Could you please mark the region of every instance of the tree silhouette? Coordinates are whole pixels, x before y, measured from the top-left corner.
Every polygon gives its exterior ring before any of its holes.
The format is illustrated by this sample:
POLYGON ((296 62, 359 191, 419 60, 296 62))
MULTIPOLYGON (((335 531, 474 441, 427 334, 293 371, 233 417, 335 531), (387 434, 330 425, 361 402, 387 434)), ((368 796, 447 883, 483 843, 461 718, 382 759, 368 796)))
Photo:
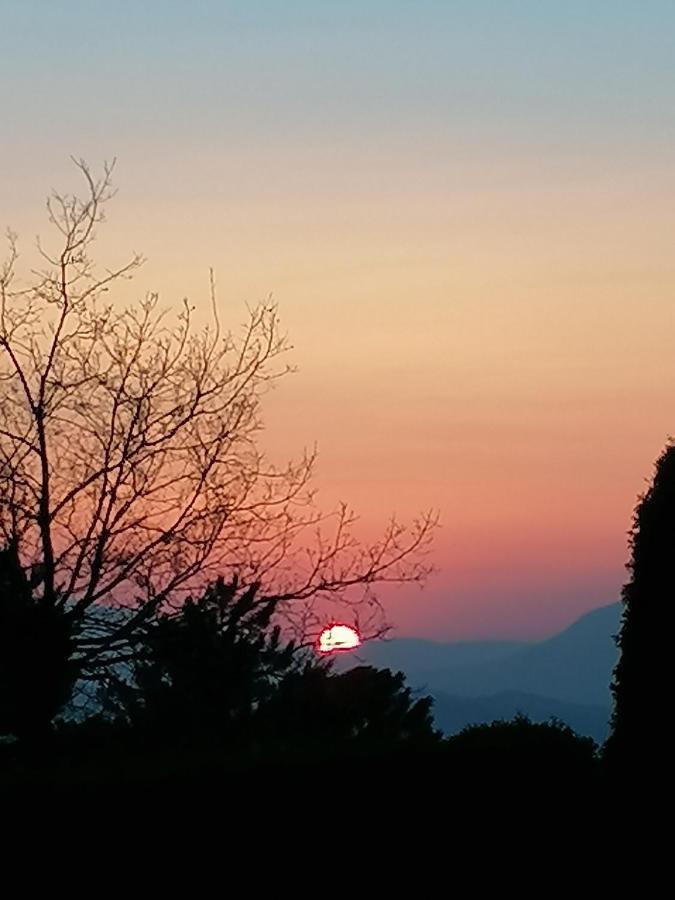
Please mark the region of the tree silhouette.
POLYGON ((554 718, 547 722, 532 722, 526 715, 518 714, 513 719, 469 726, 447 740, 447 748, 450 754, 477 767, 492 768, 518 768, 524 770, 539 770, 546 768, 551 773, 562 774, 562 767, 574 768, 591 765, 595 760, 597 747, 592 738, 579 736, 566 724, 554 718))
POLYGON ((667 667, 671 651, 670 615, 675 587, 675 445, 670 443, 657 460, 652 484, 637 505, 630 537, 631 559, 628 565, 631 576, 622 593, 624 609, 618 643, 620 654, 613 678, 614 709, 611 734, 604 751, 607 759, 618 765, 632 767, 648 763, 652 766, 665 759, 667 747, 656 745, 652 738, 654 726, 664 715, 671 700, 667 667))
POLYGON ((410 688, 406 686, 403 673, 361 665, 342 673, 336 673, 325 666, 308 663, 304 667, 288 673, 268 702, 265 711, 265 726, 282 746, 299 747, 317 750, 338 749, 349 744, 369 749, 390 748, 397 745, 428 746, 436 742, 438 736, 433 727, 432 700, 429 696, 415 699, 410 688))
MULTIPOLYGON (((97 180, 83 161, 76 163, 87 187, 84 198, 54 193, 46 207, 57 238, 55 250, 37 242, 44 266, 26 285, 19 281, 17 237, 9 232, 9 256, 0 270, 0 539, 13 548, 20 568, 30 575, 30 608, 39 603, 46 622, 64 622, 72 643, 70 661, 80 677, 95 678, 102 667, 127 658, 135 637, 161 609, 174 608, 219 576, 258 587, 255 605, 275 600, 275 609, 302 634, 318 626, 317 609, 329 602, 376 611, 372 587, 382 581, 420 581, 429 572, 423 558, 435 523, 426 515, 406 529, 392 520, 379 541, 364 547, 352 537, 353 514, 344 506, 324 517, 314 506, 310 485, 314 453, 279 468, 269 464, 255 443, 262 424, 260 405, 264 393, 290 369, 284 360, 289 345, 279 328, 277 308, 268 302, 253 308, 240 335, 224 332, 218 321, 214 282, 211 278, 211 324, 195 330, 193 308, 186 300, 173 318, 154 293, 126 307, 107 298, 118 283, 133 276, 143 260, 137 255, 113 269, 98 269, 90 252, 112 191, 110 166, 97 180), (91 609, 116 607, 132 612, 122 617, 90 617, 91 609)), ((25 640, 10 631, 23 626, 20 616, 5 621, 5 645, 25 640)))
POLYGON ((281 752, 315 751, 332 753, 348 743, 374 749, 399 744, 427 744, 434 740, 430 697, 414 699, 401 674, 363 666, 335 674, 330 662, 282 638, 279 626, 272 624, 276 601, 257 606, 255 585, 239 591, 236 582, 226 583, 221 579, 210 586, 198 600, 189 599, 177 614, 163 615, 147 627, 130 679, 114 681, 108 687, 108 710, 118 713, 144 743, 178 747, 220 747, 231 752, 255 747, 268 756, 281 752))
POLYGON ((59 606, 45 604, 34 598, 30 580, 20 565, 15 547, 11 545, 0 551, 0 733, 9 733, 33 743, 44 738, 49 729, 49 723, 69 697, 75 678, 75 669, 71 661, 74 640, 73 623, 59 606))
POLYGON ((240 745, 250 739, 252 722, 258 709, 269 697, 277 684, 296 663, 296 646, 293 641, 282 641, 279 625, 271 624, 278 600, 257 603, 257 584, 239 591, 236 579, 228 584, 220 578, 197 599, 189 598, 177 614, 163 614, 145 628, 131 671, 131 679, 112 681, 108 687, 108 707, 122 716, 146 740, 182 745, 229 741, 240 745))

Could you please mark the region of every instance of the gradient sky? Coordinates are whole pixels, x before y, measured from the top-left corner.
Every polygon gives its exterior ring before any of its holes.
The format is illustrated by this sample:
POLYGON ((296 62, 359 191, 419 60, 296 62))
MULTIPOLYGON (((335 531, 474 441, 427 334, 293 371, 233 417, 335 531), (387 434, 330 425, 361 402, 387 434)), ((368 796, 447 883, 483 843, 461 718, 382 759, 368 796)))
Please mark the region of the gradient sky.
POLYGON ((150 260, 136 282, 139 293, 156 288, 168 303, 187 295, 197 304, 207 301, 208 266, 216 267, 223 317, 236 325, 246 302, 276 297, 301 370, 270 398, 266 441, 272 455, 284 457, 318 441, 317 483, 322 506, 346 499, 360 512, 363 536, 374 536, 393 510, 404 519, 429 506, 441 509, 443 524, 433 556, 440 572, 421 593, 404 589, 387 596, 389 614, 401 633, 450 638, 547 635, 587 609, 614 601, 622 584, 631 511, 666 437, 675 430, 675 4, 670 0, 471 0, 223 2, 0 0, 0 226, 10 224, 27 239, 44 226, 42 200, 51 187, 76 187, 70 153, 97 163, 116 154, 118 193, 100 244, 103 255, 141 249, 150 260))

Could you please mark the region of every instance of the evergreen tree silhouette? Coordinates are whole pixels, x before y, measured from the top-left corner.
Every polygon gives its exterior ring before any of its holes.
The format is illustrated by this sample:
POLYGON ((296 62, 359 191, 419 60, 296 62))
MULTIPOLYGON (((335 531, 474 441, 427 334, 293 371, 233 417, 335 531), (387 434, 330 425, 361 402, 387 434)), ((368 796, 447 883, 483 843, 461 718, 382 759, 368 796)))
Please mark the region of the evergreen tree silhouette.
POLYGON ((201 597, 188 599, 178 613, 162 615, 147 629, 134 667, 131 683, 117 683, 112 690, 112 704, 145 739, 155 739, 180 745, 227 740, 240 744, 249 737, 254 714, 289 668, 295 664, 295 643, 282 641, 280 627, 271 623, 277 602, 259 597, 257 583, 240 591, 237 580, 226 582, 221 578, 207 588, 201 597))
POLYGON ((320 758, 356 746, 370 750, 402 745, 425 746, 438 740, 432 724, 431 698, 415 698, 401 674, 362 666, 340 673, 334 671, 330 661, 283 639, 280 627, 272 622, 277 602, 258 596, 258 584, 240 590, 236 581, 227 583, 221 579, 209 587, 200 598, 188 600, 176 614, 166 614, 147 627, 130 679, 119 681, 108 688, 108 706, 145 746, 181 751, 180 749, 256 753, 267 759, 315 754, 320 758))
POLYGON ((640 499, 636 508, 630 541, 631 559, 628 565, 631 576, 622 593, 624 609, 618 643, 620 655, 613 677, 614 710, 612 721, 612 731, 605 750, 607 760, 624 767, 651 766, 664 761, 668 742, 655 743, 653 739, 654 729, 665 714, 672 697, 667 674, 667 666, 671 651, 672 631, 670 625, 675 589, 675 445, 670 442, 657 461, 652 485, 640 499))
POLYGON ((74 645, 72 624, 62 606, 33 595, 30 575, 21 567, 15 545, 10 544, 0 550, 0 734, 13 735, 27 742, 37 742, 49 736, 53 719, 69 698, 75 677, 72 655, 74 645))

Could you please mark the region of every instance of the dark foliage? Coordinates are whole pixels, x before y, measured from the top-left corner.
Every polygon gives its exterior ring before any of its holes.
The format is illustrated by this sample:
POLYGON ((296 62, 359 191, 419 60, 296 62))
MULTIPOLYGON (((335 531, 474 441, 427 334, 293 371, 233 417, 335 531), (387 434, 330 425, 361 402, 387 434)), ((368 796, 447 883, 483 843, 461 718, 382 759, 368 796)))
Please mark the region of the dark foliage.
POLYGON ((406 687, 404 674, 362 665, 339 675, 311 661, 301 669, 288 674, 263 710, 261 726, 283 746, 296 746, 334 748, 348 744, 371 748, 399 745, 414 746, 430 746, 439 739, 433 727, 432 699, 428 697, 415 699, 410 688, 406 687))
POLYGON ((76 674, 71 659, 74 638, 72 624, 61 606, 34 596, 30 577, 20 565, 15 548, 10 545, 0 551, 0 734, 16 736, 31 743, 45 739, 50 733, 52 720, 69 698, 76 674))
POLYGON ((363 666, 339 675, 326 662, 291 642, 283 642, 279 627, 271 624, 276 602, 258 598, 256 585, 239 593, 236 582, 218 581, 197 600, 189 600, 177 615, 164 615, 147 630, 130 681, 113 683, 107 693, 108 708, 127 730, 144 740, 176 748, 199 745, 221 746, 226 752, 253 751, 266 756, 282 753, 333 751, 347 742, 369 747, 434 740, 430 698, 414 699, 402 675, 363 666))
MULTIPOLYGON (((456 801, 471 792, 529 791, 535 797, 540 785, 559 786, 564 782, 585 791, 597 772, 596 746, 590 738, 580 738, 563 723, 534 724, 524 717, 468 728, 446 741, 433 728, 430 697, 415 697, 401 673, 362 665, 338 674, 326 660, 285 640, 274 622, 275 603, 260 596, 256 586, 244 589, 220 579, 174 614, 163 614, 145 628, 125 677, 111 677, 104 688, 104 712, 83 722, 61 724, 46 755, 26 757, 20 745, 0 747, 4 778, 64 791, 116 784, 137 791, 141 786, 208 794, 222 789, 232 799, 240 785, 251 801, 270 786, 328 810, 363 801, 385 803, 394 796, 408 803, 430 803, 440 798, 456 801)), ((23 596, 21 608, 32 609, 28 582, 10 555, 3 558, 3 597, 23 596)), ((67 661, 70 644, 65 640, 60 658, 64 674, 55 683, 52 715, 73 684, 67 661)))
POLYGON ((257 584, 239 592, 236 580, 229 583, 220 578, 197 599, 189 599, 177 614, 161 616, 146 629, 133 666, 131 679, 111 681, 103 698, 107 709, 146 739, 181 745, 225 739, 240 742, 250 737, 252 722, 259 707, 266 702, 285 673, 297 664, 295 643, 282 641, 279 627, 270 624, 277 602, 259 598, 257 584))
POLYGON ((598 748, 592 738, 579 736, 567 725, 554 719, 546 723, 534 723, 527 716, 517 715, 511 720, 470 726, 447 740, 448 757, 457 761, 470 761, 471 765, 494 771, 514 768, 528 772, 548 770, 549 775, 594 766, 598 748))
POLYGON ((652 484, 637 506, 631 533, 631 559, 628 565, 631 577, 623 590, 624 611, 618 642, 620 657, 615 669, 612 687, 615 701, 611 734, 606 746, 605 754, 608 761, 621 767, 648 764, 652 768, 665 760, 668 750, 668 741, 654 742, 650 737, 670 701, 667 665, 669 660, 672 629, 668 626, 675 588, 675 445, 670 444, 657 461, 652 484))

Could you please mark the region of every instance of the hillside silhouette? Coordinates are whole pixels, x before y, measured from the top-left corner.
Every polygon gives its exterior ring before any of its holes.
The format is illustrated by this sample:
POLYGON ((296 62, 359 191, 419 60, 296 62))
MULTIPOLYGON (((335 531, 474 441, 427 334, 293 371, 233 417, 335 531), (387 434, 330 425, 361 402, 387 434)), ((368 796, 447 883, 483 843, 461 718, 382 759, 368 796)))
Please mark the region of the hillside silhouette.
POLYGON ((350 659, 399 668, 405 672, 410 684, 431 694, 435 699, 435 722, 444 732, 453 733, 466 725, 510 717, 519 711, 539 722, 554 716, 570 724, 581 734, 587 734, 601 742, 607 737, 611 712, 610 680, 618 652, 614 638, 620 626, 621 605, 616 603, 593 610, 553 637, 537 643, 493 641, 442 644, 423 640, 395 639, 365 646, 352 654, 345 654, 339 664, 344 667, 350 665, 350 659))

